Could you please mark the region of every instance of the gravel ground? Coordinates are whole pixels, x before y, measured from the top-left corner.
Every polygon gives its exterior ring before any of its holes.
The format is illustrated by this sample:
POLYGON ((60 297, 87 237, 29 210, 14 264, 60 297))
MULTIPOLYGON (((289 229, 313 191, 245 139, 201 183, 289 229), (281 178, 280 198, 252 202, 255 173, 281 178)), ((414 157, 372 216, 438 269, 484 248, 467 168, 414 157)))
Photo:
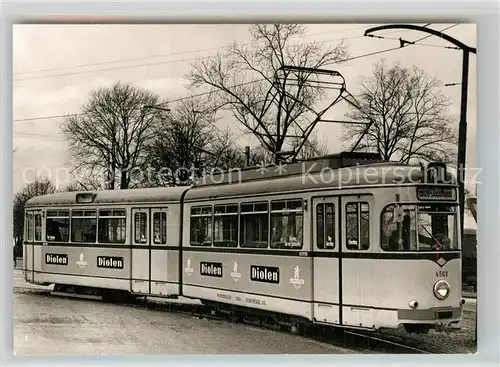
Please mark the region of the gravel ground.
POLYGON ((463 318, 456 326, 447 331, 442 331, 430 330, 429 333, 420 335, 408 333, 402 328, 390 333, 403 337, 421 341, 426 344, 432 344, 452 351, 459 354, 472 354, 477 352, 477 344, 475 340, 476 316, 475 303, 473 309, 464 309, 463 318))
POLYGON ((353 353, 347 349, 297 336, 240 324, 233 324, 221 321, 201 319, 183 314, 161 312, 96 301, 63 298, 48 295, 46 290, 32 289, 17 289, 14 293, 14 351, 16 355, 78 355, 150 354, 319 354, 340 354, 353 353))

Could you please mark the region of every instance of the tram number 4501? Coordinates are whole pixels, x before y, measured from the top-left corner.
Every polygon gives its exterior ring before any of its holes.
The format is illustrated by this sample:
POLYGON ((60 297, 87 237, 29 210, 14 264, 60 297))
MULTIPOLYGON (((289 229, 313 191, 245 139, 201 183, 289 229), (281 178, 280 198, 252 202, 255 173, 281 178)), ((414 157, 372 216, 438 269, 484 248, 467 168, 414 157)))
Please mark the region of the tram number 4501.
POLYGON ((448 271, 447 271, 440 270, 436 271, 436 277, 442 277, 440 278, 447 277, 448 277, 448 271))

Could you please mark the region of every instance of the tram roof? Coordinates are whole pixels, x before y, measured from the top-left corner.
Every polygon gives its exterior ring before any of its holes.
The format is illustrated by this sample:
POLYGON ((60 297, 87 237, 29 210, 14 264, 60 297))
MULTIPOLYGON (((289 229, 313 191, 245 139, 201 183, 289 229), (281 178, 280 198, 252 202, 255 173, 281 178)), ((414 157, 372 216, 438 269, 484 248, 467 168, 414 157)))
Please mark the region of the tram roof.
POLYGON ((65 192, 57 193, 34 197, 26 202, 26 207, 41 206, 56 206, 73 205, 78 204, 76 198, 78 194, 95 194, 95 199, 90 204, 106 204, 127 203, 140 202, 149 203, 161 201, 164 202, 180 202, 181 196, 189 187, 171 187, 132 189, 118 190, 88 191, 78 192, 65 192))
POLYGON ((187 191, 185 197, 186 201, 202 200, 229 197, 289 192, 316 189, 338 189, 351 187, 390 185, 401 183, 421 183, 424 175, 420 167, 394 162, 382 162, 355 166, 343 167, 339 169, 335 169, 290 175, 283 177, 276 175, 272 178, 266 177, 241 182, 235 181, 227 183, 202 185, 198 186, 168 187, 115 190, 72 192, 64 192, 35 197, 27 201, 26 207, 45 206, 60 206, 81 204, 77 201, 77 195, 94 195, 91 205, 100 204, 151 203, 160 202, 180 202, 183 193, 187 191))
POLYGON ((229 183, 201 186, 190 189, 185 196, 186 201, 202 199, 228 197, 279 192, 326 188, 338 189, 348 187, 386 185, 401 183, 420 183, 423 177, 423 173, 420 166, 415 166, 392 162, 384 162, 351 167, 346 167, 307 174, 299 174, 291 176, 248 181, 239 183, 229 183))

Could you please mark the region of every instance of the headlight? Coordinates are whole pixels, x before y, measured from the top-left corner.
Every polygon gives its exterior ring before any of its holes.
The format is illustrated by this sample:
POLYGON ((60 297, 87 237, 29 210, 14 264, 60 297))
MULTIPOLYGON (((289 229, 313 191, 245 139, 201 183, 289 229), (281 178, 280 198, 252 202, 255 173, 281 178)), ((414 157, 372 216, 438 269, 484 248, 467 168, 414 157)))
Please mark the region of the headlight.
POLYGON ((434 284, 434 294, 437 299, 442 300, 446 299, 448 296, 450 292, 450 286, 447 281, 443 280, 440 280, 434 284))

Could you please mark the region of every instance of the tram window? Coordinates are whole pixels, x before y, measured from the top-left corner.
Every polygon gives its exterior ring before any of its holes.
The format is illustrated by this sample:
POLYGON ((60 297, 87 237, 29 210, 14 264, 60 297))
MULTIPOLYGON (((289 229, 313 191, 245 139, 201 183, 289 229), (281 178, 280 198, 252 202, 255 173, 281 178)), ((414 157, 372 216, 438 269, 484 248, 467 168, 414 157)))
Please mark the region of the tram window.
POLYGON ((34 227, 34 217, 32 213, 28 213, 26 216, 26 224, 27 240, 29 241, 33 241, 34 227))
POLYGON ((456 208, 447 204, 435 204, 431 205, 417 205, 418 215, 417 221, 418 225, 418 246, 419 250, 452 250, 458 248, 457 234, 458 230, 457 225, 456 208))
POLYGON ((73 210, 71 217, 71 242, 78 242, 95 243, 96 241, 97 219, 96 210, 73 210))
POLYGON ((317 247, 320 249, 335 249, 335 209, 334 204, 330 203, 318 203, 316 209, 317 231, 317 247))
POLYGON ((268 248, 269 222, 269 210, 267 202, 262 202, 260 203, 249 203, 241 204, 240 217, 240 247, 249 248, 268 248))
POLYGON ((34 240, 37 241, 42 241, 42 227, 41 214, 36 214, 34 215, 35 223, 35 236, 34 240))
POLYGON ((385 208, 382 214, 382 226, 381 230, 382 238, 381 245, 383 250, 390 251, 431 251, 455 249, 458 247, 457 234, 457 222, 455 207, 445 204, 433 204, 431 205, 402 205, 404 216, 399 223, 394 220, 394 214, 395 205, 391 205, 385 208))
POLYGON ((212 246, 212 206, 205 206, 203 207, 195 207, 191 208, 190 229, 190 242, 192 246, 212 246))
POLYGON ((125 210, 99 210, 98 232, 98 243, 125 243, 126 231, 126 215, 125 210))
POLYGON ((370 233, 369 235, 370 228, 369 207, 369 203, 346 203, 346 248, 352 250, 367 250, 370 246, 370 233))
POLYGON ((167 212, 157 212, 153 214, 153 240, 155 244, 167 244, 167 212))
POLYGON ((52 210, 46 212, 46 237, 47 241, 60 242, 69 242, 70 219, 69 210, 52 210))
POLYGON ((396 205, 390 205, 382 211, 381 226, 381 248, 386 251, 412 251, 417 249, 416 232, 416 214, 414 205, 400 205, 398 210, 396 205), (394 216, 400 217, 399 219, 394 216))
POLYGON ((134 216, 134 242, 137 243, 146 243, 147 241, 147 213, 143 212, 136 212, 134 216))
POLYGON ((298 249, 302 248, 303 230, 303 211, 302 200, 287 200, 283 201, 276 201, 271 203, 271 248, 289 248, 298 249))
POLYGON ((221 247, 237 247, 238 243, 238 205, 216 205, 214 208, 214 246, 221 247))

